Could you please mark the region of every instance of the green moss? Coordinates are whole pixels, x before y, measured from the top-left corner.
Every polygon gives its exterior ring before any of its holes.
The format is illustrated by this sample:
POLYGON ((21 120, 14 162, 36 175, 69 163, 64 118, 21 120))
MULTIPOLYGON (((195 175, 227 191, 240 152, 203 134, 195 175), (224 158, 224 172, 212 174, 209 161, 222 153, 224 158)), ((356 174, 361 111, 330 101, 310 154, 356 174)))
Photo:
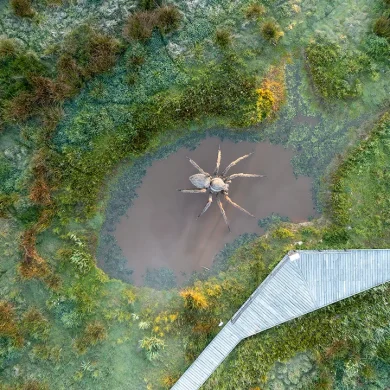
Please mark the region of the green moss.
POLYGON ((332 176, 332 191, 329 201, 329 211, 335 224, 342 233, 345 241, 348 236, 350 245, 369 247, 385 247, 389 246, 390 228, 390 204, 388 199, 389 181, 390 151, 389 147, 390 131, 390 116, 388 113, 383 116, 365 141, 352 151, 332 176))
POLYGON ((321 95, 326 98, 345 98, 358 96, 361 92, 361 83, 358 77, 365 71, 369 69, 370 62, 367 56, 360 52, 352 52, 344 50, 338 45, 332 42, 325 40, 320 40, 309 45, 306 50, 308 64, 313 82, 315 86, 321 95))

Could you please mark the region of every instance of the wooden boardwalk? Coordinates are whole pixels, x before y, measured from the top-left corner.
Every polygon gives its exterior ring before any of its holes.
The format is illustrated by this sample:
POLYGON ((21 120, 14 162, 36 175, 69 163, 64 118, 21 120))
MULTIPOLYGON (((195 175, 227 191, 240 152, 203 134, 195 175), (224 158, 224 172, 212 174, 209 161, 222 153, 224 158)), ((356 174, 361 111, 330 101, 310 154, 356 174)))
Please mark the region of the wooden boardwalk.
POLYGON ((199 389, 239 342, 245 338, 343 299, 384 283, 390 280, 390 250, 348 250, 342 251, 331 250, 327 251, 297 251, 285 256, 278 265, 256 290, 186 371, 171 390, 195 390, 199 389))

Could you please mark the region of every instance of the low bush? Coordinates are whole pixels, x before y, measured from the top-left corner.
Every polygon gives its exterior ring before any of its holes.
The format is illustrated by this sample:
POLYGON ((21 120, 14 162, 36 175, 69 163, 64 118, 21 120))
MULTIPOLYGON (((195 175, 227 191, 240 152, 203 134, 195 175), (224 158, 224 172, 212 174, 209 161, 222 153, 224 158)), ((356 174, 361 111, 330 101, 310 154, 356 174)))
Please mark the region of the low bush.
POLYGON ((365 50, 369 56, 376 60, 388 60, 390 57, 390 43, 386 38, 377 36, 372 33, 367 39, 365 43, 365 50))
POLYGON ((260 4, 255 3, 250 5, 245 9, 245 17, 248 19, 257 19, 266 13, 266 10, 264 6, 260 4))
POLYGON ((8 302, 4 300, 0 300, 0 337, 9 337, 15 342, 17 346, 21 346, 23 343, 23 338, 20 331, 14 307, 8 302))
POLYGON ((129 16, 124 29, 124 37, 129 41, 146 41, 152 36, 153 30, 156 26, 157 22, 155 13, 150 11, 139 11, 129 16))
POLYGON ((33 307, 23 314, 21 322, 21 327, 24 333, 35 340, 39 339, 43 339, 47 338, 49 331, 49 323, 48 321, 37 308, 33 307))
POLYGON ((153 336, 150 337, 145 337, 141 340, 139 340, 139 345, 145 352, 146 358, 150 361, 152 361, 158 358, 159 356, 160 351, 165 348, 165 344, 163 340, 153 336))
POLYGON ((34 9, 32 8, 32 4, 31 0, 11 0, 10 3, 12 9, 15 15, 19 16, 20 17, 33 17, 35 13, 34 9))
POLYGON ((102 323, 96 321, 87 325, 82 336, 75 340, 75 344, 74 345, 77 351, 81 354, 85 353, 89 347, 93 346, 100 342, 101 342, 107 338, 107 333, 106 329, 102 323))
POLYGON ((389 13, 385 13, 380 17, 377 19, 374 25, 373 30, 376 35, 387 39, 390 40, 390 10, 389 13))
POLYGON ((140 41, 144 42, 151 37, 154 29, 158 28, 161 33, 168 33, 176 30, 179 28, 182 17, 178 9, 172 5, 165 5, 157 8, 151 8, 145 11, 138 11, 131 15, 128 19, 123 32, 125 38, 129 41, 140 41))
POLYGON ((224 29, 218 29, 215 34, 215 42, 218 46, 222 48, 226 48, 231 44, 232 40, 231 34, 228 30, 224 29))
POLYGON ((273 21, 267 21, 262 25, 261 29, 261 33, 264 39, 273 44, 276 45, 280 38, 284 35, 283 31, 281 31, 280 27, 273 21))
POLYGON ((156 11, 156 24, 162 33, 168 33, 177 30, 179 27, 182 19, 182 15, 176 7, 172 5, 166 5, 159 7, 156 11))

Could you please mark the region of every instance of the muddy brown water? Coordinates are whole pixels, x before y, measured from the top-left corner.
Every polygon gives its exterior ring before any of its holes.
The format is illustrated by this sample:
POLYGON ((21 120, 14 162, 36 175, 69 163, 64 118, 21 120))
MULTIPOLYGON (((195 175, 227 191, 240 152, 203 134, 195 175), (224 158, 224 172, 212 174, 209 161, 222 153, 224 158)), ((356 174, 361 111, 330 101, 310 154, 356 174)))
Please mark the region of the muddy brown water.
POLYGON ((256 144, 245 142, 235 143, 214 138, 207 138, 193 151, 183 148, 166 159, 156 161, 149 167, 141 185, 137 191, 138 197, 117 225, 115 236, 133 272, 134 283, 140 286, 143 282, 143 276, 148 268, 168 267, 174 270, 180 282, 194 271, 211 266, 214 256, 227 244, 243 233, 264 233, 258 225, 258 219, 264 218, 273 213, 288 217, 293 222, 303 222, 316 213, 313 207, 311 188, 311 179, 307 177, 295 178, 290 161, 294 153, 280 146, 263 143, 256 144), (221 144, 222 154, 221 166, 222 170, 233 160, 254 150, 254 154, 231 169, 230 174, 241 172, 263 174, 266 178, 235 178, 230 185, 229 192, 230 198, 256 216, 252 218, 223 201, 231 229, 230 234, 225 224, 215 201, 200 219, 196 218, 207 202, 208 194, 190 194, 178 192, 178 188, 193 188, 188 178, 197 172, 185 157, 188 156, 194 160, 206 171, 212 173, 215 167, 218 145, 221 144))

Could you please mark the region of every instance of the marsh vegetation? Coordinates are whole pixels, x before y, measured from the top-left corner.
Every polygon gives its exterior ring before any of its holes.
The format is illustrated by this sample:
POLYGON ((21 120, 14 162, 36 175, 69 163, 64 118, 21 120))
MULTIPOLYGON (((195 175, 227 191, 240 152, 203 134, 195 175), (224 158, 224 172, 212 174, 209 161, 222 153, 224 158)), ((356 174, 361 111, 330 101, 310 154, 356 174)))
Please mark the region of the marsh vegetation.
MULTIPOLYGON (((389 59, 389 2, 381 0, 336 1, 209 1, 164 3, 157 1, 39 1, 13 0, 0 3, 0 389, 168 389, 219 330, 219 321, 226 322, 289 249, 298 248, 389 247, 389 106, 390 86, 389 59), (137 202, 146 202, 147 169, 156 170, 182 153, 181 147, 193 148, 208 134, 223 140, 279 144, 269 147, 290 159, 287 191, 293 190, 293 174, 312 178, 313 198, 308 197, 308 180, 301 214, 287 205, 292 214, 271 207, 259 215, 259 224, 267 228, 266 236, 241 235, 218 254, 209 269, 194 273, 182 287, 175 287, 173 270, 165 267, 161 277, 150 271, 143 287, 133 285, 128 265, 113 236, 113 228, 127 211, 137 213, 137 202), (309 216, 313 201, 318 218, 302 224, 293 223, 309 216), (96 258, 105 259, 104 272, 98 265, 96 258)), ((390 365, 388 285, 383 286, 266 332, 242 343, 203 388, 224 389, 292 388, 323 389, 371 388, 384 389, 390 385, 390 365), (298 383, 290 369, 300 378, 298 383)), ((255 209, 262 202, 247 197, 239 202, 255 209)), ((240 224, 239 232, 261 232, 255 220, 252 229, 240 224)), ((151 247, 155 238, 148 235, 144 243, 151 247)), ((160 197, 171 199, 167 188, 160 197)), ((207 161, 207 151, 198 155, 207 161)))

